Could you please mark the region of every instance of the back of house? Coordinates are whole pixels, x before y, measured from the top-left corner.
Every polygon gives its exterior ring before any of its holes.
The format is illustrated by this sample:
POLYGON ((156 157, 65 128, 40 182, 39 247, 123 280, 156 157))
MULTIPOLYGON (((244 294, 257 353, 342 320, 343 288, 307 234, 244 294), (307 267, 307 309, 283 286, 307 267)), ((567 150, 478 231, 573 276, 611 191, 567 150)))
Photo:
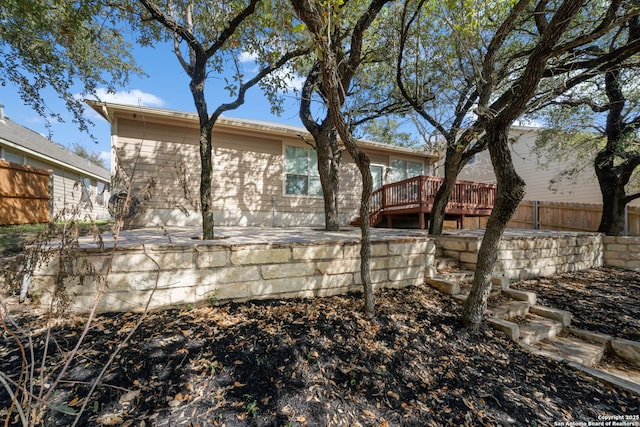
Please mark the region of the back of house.
MULTIPOLYGON (((324 225, 324 203, 317 168, 317 159, 311 135, 303 128, 251 120, 221 117, 213 128, 213 176, 214 220, 217 225, 285 227, 324 225)), ((88 103, 112 124, 112 174, 114 178, 114 191, 126 191, 131 184, 131 194, 141 201, 141 210, 129 223, 133 226, 188 226, 201 224, 199 186, 200 181, 199 122, 196 114, 153 108, 97 102, 88 103)), ((370 155, 372 172, 376 188, 386 183, 433 172, 433 165, 437 157, 426 152, 360 140, 360 146, 370 155)), ((361 191, 360 176, 354 162, 344 151, 340 171, 339 208, 341 225, 348 224, 357 217, 361 191)))

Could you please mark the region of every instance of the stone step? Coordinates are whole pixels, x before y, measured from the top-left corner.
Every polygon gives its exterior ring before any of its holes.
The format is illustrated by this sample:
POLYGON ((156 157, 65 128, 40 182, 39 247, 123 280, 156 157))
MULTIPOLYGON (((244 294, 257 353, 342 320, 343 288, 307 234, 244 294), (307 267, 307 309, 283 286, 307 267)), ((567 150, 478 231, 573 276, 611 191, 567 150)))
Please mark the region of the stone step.
MULTIPOLYGON (((459 284, 459 293, 452 295, 454 299, 460 302, 465 302, 472 288, 472 283, 463 283, 465 282, 459 284)), ((502 290, 501 286, 494 285, 491 289, 489 299, 500 298, 502 290)))
POLYGON ((624 339, 615 338, 610 341, 611 349, 616 356, 623 359, 628 363, 638 369, 640 369, 640 342, 633 341, 624 339))
POLYGON ((542 317, 544 317, 555 320, 560 321, 565 328, 570 325, 572 318, 572 314, 567 311, 544 306, 538 305, 534 305, 530 307, 530 312, 542 317))
MULTIPOLYGON (((497 298, 501 296, 503 290, 501 286, 493 285, 492 284, 490 293, 488 299, 497 298)), ((473 285, 471 282, 463 282, 461 283, 460 284, 460 293, 467 295, 471 292, 473 285)))
POLYGON ((438 275, 431 277, 427 277, 425 280, 427 284, 441 292, 452 296, 460 294, 460 284, 456 281, 450 280, 444 276, 440 275, 438 275))
POLYGON ((495 329, 505 334, 509 338, 513 341, 518 341, 520 337, 520 329, 518 324, 510 321, 494 317, 488 317, 487 322, 495 329))
POLYGON ((533 314, 530 314, 525 317, 523 322, 520 325, 520 342, 524 344, 532 345, 544 339, 555 337, 562 331, 563 327, 562 323, 558 321, 533 314))
POLYGON ((576 362, 569 362, 569 366, 583 373, 615 386, 623 389, 640 396, 640 372, 627 370, 623 370, 612 367, 607 367, 597 366, 593 368, 581 364, 576 362))
POLYGON ((499 305, 493 306, 488 306, 487 311, 487 316, 507 320, 517 317, 524 317, 529 313, 530 305, 527 301, 517 301, 509 300, 499 305))
POLYGON ((606 345, 591 343, 574 336, 558 336, 551 338, 542 340, 531 345, 528 348, 532 353, 542 355, 549 358, 560 361, 570 361, 579 363, 588 366, 593 366, 599 362, 602 358, 606 349, 606 345))
POLYGON ((459 270, 446 273, 440 273, 445 277, 446 277, 450 280, 454 280, 460 283, 472 283, 474 275, 474 271, 464 270, 459 270))
POLYGON ((532 306, 536 305, 537 299, 536 294, 532 292, 512 289, 504 289, 503 294, 508 297, 513 299, 522 301, 526 301, 532 306))
POLYGON ((459 269, 460 267, 459 261, 453 258, 437 255, 434 261, 436 270, 440 272, 446 272, 452 270, 459 269))

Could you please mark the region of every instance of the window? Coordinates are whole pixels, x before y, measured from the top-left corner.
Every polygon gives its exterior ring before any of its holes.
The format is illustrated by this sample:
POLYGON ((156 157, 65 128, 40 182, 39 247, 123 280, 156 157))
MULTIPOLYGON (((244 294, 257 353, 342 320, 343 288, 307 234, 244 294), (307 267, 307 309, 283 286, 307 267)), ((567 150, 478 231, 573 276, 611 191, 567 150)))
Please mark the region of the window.
POLYGON ((373 180, 373 190, 375 190, 383 186, 383 180, 384 166, 378 165, 370 165, 370 169, 373 180))
POLYGON ((91 182, 89 178, 82 178, 80 182, 81 188, 81 202, 86 208, 86 206, 90 206, 91 204, 90 194, 91 182))
POLYGON ((422 175, 423 173, 423 164, 424 163, 398 159, 391 159, 391 181, 394 182, 400 181, 409 178, 422 175))
POLYGON ((323 195, 317 168, 317 155, 314 149, 303 147, 285 146, 285 193, 290 194, 319 196, 323 195))
POLYGON ((0 148, 0 157, 8 162, 19 164, 24 164, 24 156, 18 152, 14 152, 3 147, 4 148, 0 148))
POLYGON ((103 182, 97 182, 97 187, 96 185, 97 190, 97 194, 96 201, 100 206, 105 206, 105 202, 104 197, 105 199, 105 192, 107 191, 108 185, 103 182))

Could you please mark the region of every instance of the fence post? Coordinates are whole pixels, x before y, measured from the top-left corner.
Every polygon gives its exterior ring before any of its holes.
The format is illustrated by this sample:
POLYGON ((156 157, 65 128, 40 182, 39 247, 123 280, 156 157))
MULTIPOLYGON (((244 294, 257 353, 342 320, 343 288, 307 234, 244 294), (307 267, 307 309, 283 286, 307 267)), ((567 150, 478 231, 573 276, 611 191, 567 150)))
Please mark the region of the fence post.
POLYGON ((538 202, 537 200, 533 202, 533 228, 536 230, 540 229, 539 228, 539 200, 538 202))

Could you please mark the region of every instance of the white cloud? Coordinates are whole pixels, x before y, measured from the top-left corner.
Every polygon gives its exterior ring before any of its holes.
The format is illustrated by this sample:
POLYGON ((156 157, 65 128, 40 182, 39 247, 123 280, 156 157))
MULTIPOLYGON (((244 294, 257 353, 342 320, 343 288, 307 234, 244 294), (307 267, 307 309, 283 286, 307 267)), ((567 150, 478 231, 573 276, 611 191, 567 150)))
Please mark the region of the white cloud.
POLYGON ((104 162, 106 165, 110 165, 111 159, 111 153, 108 151, 101 151, 99 154, 99 158, 104 161, 104 162))
POLYGON ((517 120, 513 123, 517 126, 526 127, 539 128, 543 128, 544 126, 542 122, 530 118, 524 117, 522 117, 517 120))
POLYGON ((239 57, 239 61, 242 63, 255 62, 257 58, 257 54, 255 53, 251 53, 244 51, 243 51, 239 57))
POLYGON ((109 92, 104 88, 99 88, 96 92, 96 96, 99 101, 131 105, 150 106, 160 107, 166 104, 164 100, 154 95, 137 89, 133 89, 128 91, 122 91, 113 93, 109 92))
POLYGON ((284 82, 286 89, 284 92, 289 92, 300 91, 302 88, 306 79, 305 77, 297 75, 290 70, 292 69, 280 69, 273 72, 273 78, 278 79, 284 80, 284 82))
POLYGON ((294 77, 290 79, 288 84, 287 85, 290 90, 297 90, 297 91, 301 90, 305 82, 306 78, 301 76, 294 76, 294 77))

